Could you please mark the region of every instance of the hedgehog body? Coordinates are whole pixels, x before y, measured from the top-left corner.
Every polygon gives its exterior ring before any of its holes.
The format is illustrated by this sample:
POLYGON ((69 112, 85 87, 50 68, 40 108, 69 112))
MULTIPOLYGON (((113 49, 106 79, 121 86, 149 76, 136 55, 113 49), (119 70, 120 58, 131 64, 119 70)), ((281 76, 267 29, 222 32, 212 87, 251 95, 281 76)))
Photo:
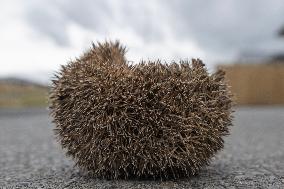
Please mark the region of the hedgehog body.
POLYGON ((218 150, 222 149, 224 144, 223 137, 229 134, 229 127, 232 123, 232 104, 231 95, 224 80, 224 74, 221 70, 210 76, 201 60, 181 61, 179 63, 143 62, 133 65, 129 65, 125 57, 125 49, 118 43, 105 42, 107 43, 94 45, 91 49, 80 58, 63 67, 54 80, 50 98, 50 109, 56 126, 55 132, 63 148, 67 150, 67 155, 71 156, 79 167, 90 172, 97 177, 111 179, 137 177, 142 178, 180 178, 196 174, 201 167, 208 164, 211 157, 215 155, 218 150))

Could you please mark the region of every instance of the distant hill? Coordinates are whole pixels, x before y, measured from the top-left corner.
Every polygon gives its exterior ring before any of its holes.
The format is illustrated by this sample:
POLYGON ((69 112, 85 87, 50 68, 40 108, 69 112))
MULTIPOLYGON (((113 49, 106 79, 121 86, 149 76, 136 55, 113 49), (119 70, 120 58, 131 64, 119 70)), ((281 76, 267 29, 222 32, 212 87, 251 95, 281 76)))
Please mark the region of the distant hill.
POLYGON ((34 86, 43 87, 47 87, 47 86, 37 83, 36 82, 24 79, 12 77, 9 77, 5 78, 0 78, 0 84, 8 84, 15 85, 28 86, 32 86, 30 85, 34 86))
POLYGON ((10 108, 31 107, 42 107, 47 106, 48 102, 48 97, 49 87, 44 85, 43 85, 30 81, 17 78, 1 78, 0 81, 0 108, 10 108))

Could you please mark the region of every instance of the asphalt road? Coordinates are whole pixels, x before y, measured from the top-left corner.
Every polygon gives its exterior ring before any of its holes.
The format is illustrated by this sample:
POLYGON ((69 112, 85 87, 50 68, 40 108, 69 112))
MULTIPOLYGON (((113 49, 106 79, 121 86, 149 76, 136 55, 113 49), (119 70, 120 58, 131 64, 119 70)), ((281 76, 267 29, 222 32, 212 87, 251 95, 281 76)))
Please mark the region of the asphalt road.
POLYGON ((210 166, 203 168, 199 175, 188 179, 173 181, 156 181, 146 180, 114 181, 102 180, 91 178, 77 169, 73 167, 73 162, 66 158, 60 147, 55 140, 52 132, 53 126, 50 121, 47 110, 42 109, 14 110, 0 110, 0 188, 112 188, 271 188, 275 189, 280 188, 284 188, 284 107, 272 108, 260 108, 240 108, 236 110, 234 125, 231 129, 231 135, 226 138, 225 149, 214 158, 210 166))

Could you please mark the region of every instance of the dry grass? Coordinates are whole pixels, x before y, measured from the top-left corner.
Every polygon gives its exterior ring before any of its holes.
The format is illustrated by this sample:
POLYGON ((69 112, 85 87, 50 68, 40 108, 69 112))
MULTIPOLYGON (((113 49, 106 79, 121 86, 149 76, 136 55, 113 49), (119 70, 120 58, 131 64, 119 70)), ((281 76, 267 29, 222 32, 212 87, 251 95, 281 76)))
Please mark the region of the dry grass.
POLYGON ((226 78, 229 84, 232 88, 231 90, 235 95, 237 104, 240 105, 284 105, 284 64, 278 63, 279 64, 274 64, 241 64, 222 66, 218 66, 222 69, 226 71, 226 78))
POLYGON ((0 108, 10 108, 31 107, 42 107, 47 106, 48 102, 47 104, 48 89, 47 87, 43 87, 32 85, 20 85, 16 84, 0 83, 0 108))

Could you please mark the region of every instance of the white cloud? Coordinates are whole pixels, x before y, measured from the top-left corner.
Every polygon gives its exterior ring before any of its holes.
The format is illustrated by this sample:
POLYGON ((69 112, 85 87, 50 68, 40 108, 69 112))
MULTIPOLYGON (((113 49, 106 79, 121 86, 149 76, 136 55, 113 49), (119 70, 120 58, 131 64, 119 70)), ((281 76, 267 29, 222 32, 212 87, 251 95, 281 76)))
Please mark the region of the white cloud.
POLYGON ((5 2, 0 4, 1 10, 1 14, 0 21, 1 19, 0 40, 0 57, 1 63, 0 76, 13 76, 26 77, 33 79, 40 80, 40 82, 45 82, 49 79, 48 76, 58 68, 60 64, 66 62, 77 50, 73 47, 69 47, 63 48, 57 45, 54 41, 50 40, 49 36, 41 35, 28 25, 24 18, 24 12, 26 7, 24 6, 23 1, 10 1, 9 3, 5 2))
POLYGON ((284 48, 284 42, 276 39, 276 31, 284 22, 284 5, 282 0, 269 1, 259 0, 246 1, 241 0, 215 1, 192 1, 180 0, 176 1, 158 0, 133 1, 129 0, 120 1, 114 0, 83 0, 79 1, 61 0, 44 0, 40 1, 34 0, 12 0, 8 1, 0 1, 0 55, 1 63, 0 76, 16 75, 39 79, 47 81, 51 73, 58 69, 60 65, 80 55, 84 50, 88 49, 92 41, 114 40, 118 39, 129 48, 127 55, 129 60, 138 61, 142 59, 160 59, 168 61, 190 58, 202 58, 212 68, 217 61, 233 60, 240 53, 250 51, 265 51, 270 53, 277 52, 284 48))

